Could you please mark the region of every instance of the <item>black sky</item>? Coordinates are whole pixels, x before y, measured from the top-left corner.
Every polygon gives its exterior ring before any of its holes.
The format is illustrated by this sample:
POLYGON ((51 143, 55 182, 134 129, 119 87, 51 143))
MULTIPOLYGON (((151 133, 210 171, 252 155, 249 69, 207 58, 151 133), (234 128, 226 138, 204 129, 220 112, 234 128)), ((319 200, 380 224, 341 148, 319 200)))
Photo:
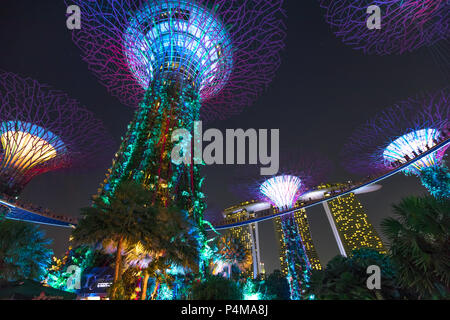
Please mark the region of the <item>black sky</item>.
MULTIPOLYGON (((282 148, 299 148, 319 152, 335 163, 335 169, 329 178, 330 182, 344 181, 355 177, 345 172, 339 162, 339 154, 346 139, 358 124, 365 121, 382 109, 410 96, 444 87, 446 83, 437 63, 432 59, 429 50, 425 48, 400 56, 368 56, 341 43, 323 19, 323 11, 315 0, 292 1, 287 2, 288 26, 287 47, 282 56, 282 65, 273 82, 257 102, 229 120, 211 122, 208 126, 224 130, 228 128, 255 128, 280 129, 282 148)), ((65 6, 62 0, 2 0, 0 6, 0 68, 24 76, 28 76, 66 92, 72 97, 77 99, 104 121, 119 147, 120 138, 132 116, 133 110, 120 104, 117 99, 113 98, 92 74, 80 57, 80 52, 72 42, 70 33, 65 24, 65 6)), ((89 205, 91 196, 95 193, 111 162, 101 163, 97 170, 86 172, 52 172, 35 178, 27 187, 22 195, 23 199, 68 215, 77 216, 80 208, 89 205)), ((391 214, 390 206, 406 195, 421 194, 425 192, 415 178, 398 175, 384 182, 381 191, 359 197, 372 222, 379 231, 380 221, 391 214)), ((234 171, 234 166, 211 166, 204 169, 206 180, 205 191, 208 197, 209 214, 219 214, 222 209, 244 199, 239 199, 229 191, 234 171)), ((308 211, 313 237, 321 260, 324 264, 338 252, 322 208, 316 207, 308 211)), ((271 221, 261 224, 262 234, 262 258, 269 272, 277 267, 277 247, 271 221)), ((54 241, 53 248, 57 254, 62 254, 67 247, 70 231, 53 227, 43 227, 54 241)))

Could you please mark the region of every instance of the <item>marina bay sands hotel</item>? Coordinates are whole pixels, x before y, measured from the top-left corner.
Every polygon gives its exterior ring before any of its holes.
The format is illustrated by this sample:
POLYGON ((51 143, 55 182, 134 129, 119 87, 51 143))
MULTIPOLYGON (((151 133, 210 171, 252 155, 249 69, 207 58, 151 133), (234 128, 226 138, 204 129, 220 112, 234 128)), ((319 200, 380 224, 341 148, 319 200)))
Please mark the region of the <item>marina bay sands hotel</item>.
MULTIPOLYGON (((341 256, 350 256, 353 250, 365 247, 377 250, 381 253, 386 253, 380 238, 367 216, 362 205, 357 198, 355 192, 350 194, 322 203, 341 256)), ((254 277, 265 274, 264 264, 261 260, 260 251, 260 240, 258 222, 230 229, 233 236, 239 238, 252 254, 252 270, 248 270, 248 274, 254 277)), ((268 203, 256 201, 247 201, 223 210, 224 219, 229 222, 266 215, 267 211, 277 210, 268 203)), ((302 238, 304 247, 312 269, 321 270, 322 266, 318 257, 311 234, 306 210, 300 208, 293 213, 299 234, 302 238)), ((313 200, 325 197, 342 187, 342 184, 324 184, 317 186, 315 190, 302 195, 297 202, 297 207, 304 201, 313 200)), ((280 270, 287 275, 286 249, 281 226, 281 218, 275 218, 273 223, 278 240, 280 255, 280 270)), ((358 189, 357 194, 367 193, 379 190, 381 185, 372 185, 364 188, 358 189)))

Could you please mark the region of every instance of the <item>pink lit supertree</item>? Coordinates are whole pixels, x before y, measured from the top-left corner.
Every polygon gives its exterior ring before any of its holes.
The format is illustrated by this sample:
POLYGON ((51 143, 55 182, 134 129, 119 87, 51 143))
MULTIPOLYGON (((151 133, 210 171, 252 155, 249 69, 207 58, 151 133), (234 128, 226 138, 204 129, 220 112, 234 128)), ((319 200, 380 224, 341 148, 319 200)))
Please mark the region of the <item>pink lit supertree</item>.
POLYGON ((359 1, 347 0, 319 0, 320 6, 326 9, 325 20, 335 29, 335 33, 346 44, 370 54, 400 54, 412 51, 423 46, 431 46, 441 40, 447 41, 450 33, 449 24, 450 1, 446 0, 363 0, 359 1), (371 13, 367 13, 369 6, 376 6, 380 7, 381 21, 380 29, 371 29, 366 25, 371 13))
POLYGON ((0 192, 9 196, 18 196, 26 184, 35 176, 46 172, 64 168, 87 167, 94 165, 102 160, 106 160, 112 153, 112 142, 103 125, 100 121, 95 119, 92 113, 82 107, 79 103, 62 92, 29 78, 22 78, 12 73, 0 71, 0 137, 2 147, 0 157, 0 192))
POLYGON ((308 299, 304 293, 307 287, 312 268, 312 264, 310 260, 317 256, 311 240, 307 250, 303 242, 304 237, 311 239, 308 223, 305 212, 300 209, 295 210, 299 205, 297 200, 302 195, 316 186, 324 182, 332 166, 326 158, 316 154, 304 155, 298 152, 283 152, 281 156, 281 165, 278 173, 272 176, 253 176, 239 172, 240 182, 234 188, 241 196, 246 195, 258 200, 271 203, 275 212, 293 209, 294 213, 285 214, 274 220, 281 232, 280 246, 281 252, 280 258, 282 262, 281 268, 286 275, 291 289, 291 300, 308 299), (300 218, 295 217, 295 213, 301 213, 300 218))
POLYGON ((408 162, 412 163, 402 171, 406 174, 411 174, 419 176, 424 184, 431 193, 439 197, 444 196, 450 196, 450 174, 444 163, 444 157, 449 144, 426 156, 420 157, 422 153, 429 150, 450 137, 450 101, 448 88, 432 94, 423 95, 403 101, 392 107, 387 109, 357 129, 351 137, 343 150, 343 164, 350 172, 367 175, 378 175, 386 173, 408 162))

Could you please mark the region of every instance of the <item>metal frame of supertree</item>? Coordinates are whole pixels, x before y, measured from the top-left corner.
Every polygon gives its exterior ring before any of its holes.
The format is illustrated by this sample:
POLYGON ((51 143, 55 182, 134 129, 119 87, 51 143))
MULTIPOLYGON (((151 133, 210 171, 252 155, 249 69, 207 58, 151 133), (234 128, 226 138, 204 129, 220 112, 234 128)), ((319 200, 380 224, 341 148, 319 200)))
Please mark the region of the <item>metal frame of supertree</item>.
POLYGON ((210 254, 210 249, 206 247, 203 213, 205 208, 204 195, 201 191, 200 165, 175 165, 170 160, 174 143, 170 138, 171 132, 179 127, 193 132, 194 120, 222 119, 236 113, 244 106, 251 104, 272 79, 280 63, 280 52, 284 47, 285 30, 282 0, 163 0, 151 1, 113 0, 93 1, 76 0, 69 3, 80 6, 82 15, 82 28, 73 32, 73 39, 90 69, 108 89, 111 94, 127 105, 138 108, 107 177, 107 181, 99 195, 106 201, 122 180, 131 178, 142 183, 156 192, 153 201, 160 201, 166 205, 173 203, 188 211, 199 225, 201 262, 210 254))
MULTIPOLYGON (((257 177, 250 173, 246 174, 238 169, 236 175, 239 180, 233 190, 241 196, 244 194, 258 200, 271 203, 275 210, 283 210, 297 207, 297 198, 307 191, 323 182, 332 167, 331 163, 325 158, 319 154, 310 152, 306 155, 299 151, 283 151, 280 155, 280 161, 281 165, 278 174, 271 176, 261 176, 257 177), (283 193, 290 193, 286 198, 282 196, 283 193), (277 190, 277 184, 282 184, 280 190, 277 190)), ((285 257, 287 262, 288 272, 287 278, 290 286, 292 300, 309 299, 304 294, 308 284, 312 269, 306 250, 293 214, 288 214, 279 218, 277 223, 281 225, 282 234, 282 239, 286 248, 286 253, 285 257)))
MULTIPOLYGON (((449 89, 447 88, 430 94, 424 94, 403 101, 392 107, 386 109, 372 119, 358 128, 349 139, 342 152, 343 166, 349 171, 356 174, 373 175, 383 174, 413 159, 417 156, 450 137, 450 102, 449 89)), ((407 175, 411 174, 419 176, 423 183, 432 194, 440 196, 445 194, 450 195, 450 176, 443 160, 448 145, 435 152, 413 163, 403 171, 407 175), (443 179, 429 178, 433 173, 438 175, 443 179)))
POLYGON ((355 2, 351 0, 319 0, 320 6, 326 9, 325 19, 335 30, 335 34, 347 44, 370 54, 400 54, 412 51, 423 46, 431 46, 441 40, 448 40, 450 31, 449 24, 449 16, 450 0, 364 0, 355 2), (381 29, 369 29, 366 24, 368 17, 367 8, 373 4, 381 8, 381 29))
POLYGON ((59 169, 91 166, 100 161, 106 161, 110 155, 107 151, 113 153, 112 141, 101 121, 95 119, 92 113, 81 106, 77 101, 45 84, 41 84, 30 78, 23 78, 15 74, 0 70, 0 132, 2 147, 0 158, 0 176, 3 192, 9 196, 18 196, 25 185, 35 176, 50 171, 59 169))
MULTIPOLYGON (((183 49, 204 40, 221 43, 219 65, 214 67, 212 57, 218 50, 207 53, 206 58, 211 60, 203 63, 198 76, 192 76, 194 70, 185 70, 181 63, 173 69, 187 77, 191 75, 190 82, 196 83, 202 104, 201 119, 222 119, 240 111, 242 107, 251 105, 271 81, 280 64, 280 52, 284 47, 285 30, 282 0, 164 0, 154 1, 154 13, 145 0, 93 1, 76 0, 69 3, 81 6, 84 27, 73 32, 73 40, 83 53, 83 58, 108 91, 126 105, 136 107, 143 99, 152 79, 149 75, 150 64, 154 72, 153 80, 158 78, 158 67, 184 59, 190 68, 197 59, 191 52, 183 52, 182 58, 176 55, 172 51, 164 52, 169 48, 173 49, 177 46, 162 45, 164 41, 184 40, 183 49), (149 29, 149 21, 142 19, 142 15, 152 16, 161 11, 171 2, 180 11, 174 10, 170 18, 166 17, 174 29, 195 28, 195 32, 202 31, 198 39, 183 37, 178 38, 179 33, 173 32, 167 40, 153 36, 152 31, 147 39, 138 27, 149 29), (174 16, 182 14, 183 10, 199 10, 203 12, 197 15, 199 19, 190 20, 184 24, 174 16), (152 60, 157 53, 162 55, 157 62, 157 68, 152 60), (145 6, 144 14, 134 14, 145 6), (130 70, 129 64, 133 65, 134 74, 130 70), (155 48, 153 53, 143 51, 155 48), (226 30, 216 30, 223 26, 226 30), (147 40, 154 39, 150 45, 147 40), (207 12, 211 17, 203 16, 207 12), (215 78, 214 73, 220 75, 215 78)), ((156 25, 155 31, 163 28, 156 25)))

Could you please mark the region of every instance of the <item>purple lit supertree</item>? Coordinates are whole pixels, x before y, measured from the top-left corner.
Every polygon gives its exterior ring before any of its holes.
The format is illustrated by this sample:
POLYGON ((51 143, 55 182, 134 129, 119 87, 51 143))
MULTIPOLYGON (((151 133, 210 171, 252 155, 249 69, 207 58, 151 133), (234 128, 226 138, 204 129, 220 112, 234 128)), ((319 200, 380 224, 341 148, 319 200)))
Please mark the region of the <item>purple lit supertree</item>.
POLYGON ((320 6, 326 9, 325 19, 336 30, 335 34, 342 39, 344 43, 370 54, 400 54, 412 51, 423 46, 431 46, 439 41, 448 39, 450 33, 449 24, 450 0, 363 0, 359 1, 347 0, 319 0, 320 6), (368 29, 367 21, 371 15, 367 12, 369 6, 378 6, 381 11, 381 24, 380 29, 368 29))
POLYGON ((0 156, 0 192, 8 196, 18 196, 26 184, 35 176, 49 171, 66 168, 91 166, 105 156, 104 160, 111 155, 106 152, 112 150, 112 143, 101 122, 95 119, 91 113, 79 105, 79 103, 62 92, 29 78, 23 78, 11 73, 0 71, 0 136, 2 148, 0 156))
MULTIPOLYGON (((284 47, 285 29, 283 18, 282 0, 118 0, 90 1, 76 0, 69 3, 80 6, 82 14, 82 29, 73 31, 73 39, 90 68, 111 93, 127 105, 138 108, 99 196, 106 202, 123 179, 132 179, 142 183, 154 192, 153 204, 156 200, 166 205, 174 204, 188 211, 198 225, 201 237, 205 238, 203 226, 204 196, 201 190, 200 166, 194 160, 193 151, 189 163, 173 163, 172 149, 181 139, 173 141, 172 132, 181 128, 193 133, 196 120, 205 119, 224 118, 239 111, 241 107, 251 104, 272 79, 280 63, 280 51, 284 47)), ((190 158, 187 150, 176 155, 190 158)), ((201 254, 207 255, 208 250, 203 247, 201 254)), ((190 141, 184 142, 189 150, 190 141)))
MULTIPOLYGON (((241 195, 245 194, 265 202, 270 202, 273 206, 275 211, 283 211, 299 207, 297 200, 302 194, 320 184, 329 172, 331 167, 330 161, 316 154, 304 156, 296 152, 281 153, 282 164, 278 173, 272 176, 262 176, 255 178, 240 174, 242 183, 238 184, 236 188, 241 195)), ((308 222, 304 210, 300 209, 294 213, 287 214, 275 219, 275 223, 281 234, 280 247, 281 269, 286 275, 291 289, 291 300, 308 299, 304 294, 308 284, 312 268, 312 262, 310 258, 316 257, 315 249, 311 240, 308 244, 308 249, 305 248, 304 239, 311 239, 308 222)))
POLYGON ((72 2, 82 7, 83 27, 73 33, 73 40, 83 53, 83 59, 88 63, 90 68, 111 93, 126 105, 136 107, 141 103, 148 89, 156 82, 176 79, 185 86, 192 86, 201 101, 201 119, 221 119, 238 112, 241 108, 252 104, 260 93, 268 86, 280 64, 280 51, 284 48, 285 28, 283 21, 284 13, 281 0, 162 0, 150 1, 146 0, 92 1, 77 0, 72 2))
MULTIPOLYGON (((349 171, 354 173, 374 175, 386 173, 414 159, 450 137, 450 102, 448 88, 432 94, 424 95, 409 99, 387 109, 356 130, 345 147, 343 153, 343 164, 349 171)), ((425 187, 436 197, 450 197, 450 174, 443 161, 448 144, 438 150, 411 163, 403 172, 408 175, 412 174, 420 177, 425 187)))

